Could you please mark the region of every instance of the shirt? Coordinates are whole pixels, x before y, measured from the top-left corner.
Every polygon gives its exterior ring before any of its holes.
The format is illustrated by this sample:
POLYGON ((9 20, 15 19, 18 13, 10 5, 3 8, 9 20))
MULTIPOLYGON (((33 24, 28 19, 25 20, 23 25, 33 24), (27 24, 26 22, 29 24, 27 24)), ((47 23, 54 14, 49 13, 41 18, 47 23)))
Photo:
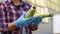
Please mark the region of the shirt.
POLYGON ((23 26, 17 27, 13 30, 12 31, 8 31, 8 23, 10 23, 16 20, 21 16, 23 11, 28 11, 30 9, 31 5, 29 3, 22 1, 21 2, 19 6, 15 6, 13 2, 9 0, 4 1, 6 2, 0 3, 0 30, 2 34, 22 34, 23 27, 24 27, 24 28, 26 31, 25 30, 26 34, 33 34, 31 33, 32 29, 32 28, 30 27, 35 25, 32 23, 28 24, 25 26, 23 26))

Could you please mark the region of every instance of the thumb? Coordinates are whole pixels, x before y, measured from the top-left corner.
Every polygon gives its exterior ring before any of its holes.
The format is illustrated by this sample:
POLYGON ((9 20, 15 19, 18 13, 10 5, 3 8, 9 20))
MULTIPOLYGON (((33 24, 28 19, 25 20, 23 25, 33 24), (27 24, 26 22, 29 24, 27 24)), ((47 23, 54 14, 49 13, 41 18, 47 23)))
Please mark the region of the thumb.
POLYGON ((22 17, 23 16, 25 16, 26 12, 27 11, 23 11, 22 17))

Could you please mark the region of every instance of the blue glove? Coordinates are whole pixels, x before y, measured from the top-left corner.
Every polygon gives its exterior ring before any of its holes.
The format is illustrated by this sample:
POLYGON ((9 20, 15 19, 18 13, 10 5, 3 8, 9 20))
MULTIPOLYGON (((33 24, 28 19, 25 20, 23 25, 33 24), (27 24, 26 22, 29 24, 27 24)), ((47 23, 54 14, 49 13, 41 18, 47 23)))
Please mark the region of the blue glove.
POLYGON ((15 21, 14 22, 14 23, 17 27, 21 25, 23 25, 23 26, 27 24, 28 24, 34 20, 34 17, 24 18, 24 16, 26 13, 27 12, 23 12, 23 14, 15 21))
POLYGON ((33 21, 35 25, 39 25, 37 24, 41 23, 42 19, 43 18, 39 16, 35 18, 34 19, 33 21))

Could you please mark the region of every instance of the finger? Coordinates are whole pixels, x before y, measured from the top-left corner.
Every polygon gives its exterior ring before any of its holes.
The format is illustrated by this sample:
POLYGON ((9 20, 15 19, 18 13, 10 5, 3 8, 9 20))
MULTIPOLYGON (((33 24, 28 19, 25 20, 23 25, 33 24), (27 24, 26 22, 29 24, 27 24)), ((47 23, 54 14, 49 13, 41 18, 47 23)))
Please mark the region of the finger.
POLYGON ((34 22, 39 23, 42 21, 42 17, 38 16, 40 17, 36 17, 34 20, 34 22))

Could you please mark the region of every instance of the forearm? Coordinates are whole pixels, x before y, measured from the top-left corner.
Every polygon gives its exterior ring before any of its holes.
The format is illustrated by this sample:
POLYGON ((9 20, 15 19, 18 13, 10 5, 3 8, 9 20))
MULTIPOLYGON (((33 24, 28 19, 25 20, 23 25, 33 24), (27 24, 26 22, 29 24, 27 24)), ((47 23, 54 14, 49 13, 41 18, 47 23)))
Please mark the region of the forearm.
POLYGON ((8 23, 8 30, 11 31, 15 29, 16 27, 13 22, 12 23, 8 23))

